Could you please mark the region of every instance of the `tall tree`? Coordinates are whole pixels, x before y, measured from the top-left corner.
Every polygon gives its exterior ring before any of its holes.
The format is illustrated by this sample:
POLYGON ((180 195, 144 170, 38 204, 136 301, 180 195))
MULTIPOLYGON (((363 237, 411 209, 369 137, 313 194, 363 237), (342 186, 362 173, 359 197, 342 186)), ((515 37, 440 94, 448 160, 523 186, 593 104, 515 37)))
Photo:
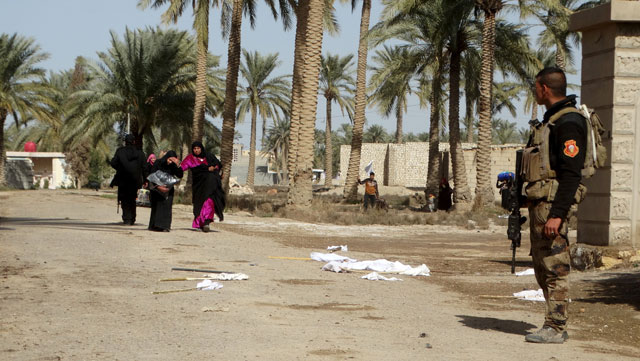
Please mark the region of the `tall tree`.
POLYGON ((412 81, 415 69, 412 65, 414 56, 407 48, 398 46, 393 47, 385 45, 383 50, 377 50, 372 60, 377 64, 371 67, 373 73, 370 80, 371 95, 370 100, 377 105, 380 111, 387 117, 394 113, 396 117, 396 125, 395 142, 399 144, 403 142, 403 117, 407 107, 407 101, 408 97, 412 92, 412 81))
POLYGON ((479 124, 478 135, 477 165, 476 200, 477 204, 489 204, 493 202, 494 196, 490 175, 486 170, 491 168, 490 158, 491 156, 491 119, 492 89, 494 65, 495 43, 496 15, 502 8, 504 4, 502 0, 475 0, 477 9, 483 12, 484 18, 482 37, 482 64, 480 82, 479 124))
POLYGON ((288 176, 287 171, 287 164, 289 148, 289 139, 290 123, 288 119, 278 119, 272 128, 268 129, 265 142, 263 144, 263 152, 272 155, 274 160, 274 165, 276 170, 279 183, 283 183, 288 176))
POLYGON ((45 70, 39 67, 40 63, 48 58, 48 54, 43 52, 33 39, 28 38, 15 34, 0 34, 0 185, 5 185, 5 161, 6 157, 4 139, 5 122, 9 114, 13 117, 17 128, 20 123, 32 119, 47 119, 52 103, 50 96, 51 89, 45 82, 45 70))
POLYGON ((333 170, 332 122, 332 106, 333 102, 337 103, 343 113, 346 110, 351 119, 353 116, 353 103, 354 83, 352 65, 353 54, 342 57, 338 55, 327 54, 327 56, 321 58, 320 84, 320 93, 325 97, 326 103, 326 119, 325 142, 325 187, 332 187, 333 170))
MULTIPOLYGON (((359 176, 360 168, 362 137, 365 120, 366 98, 366 78, 368 47, 368 37, 371 8, 371 0, 362 0, 362 10, 359 37, 356 85, 355 105, 354 124, 351 149, 347 174, 344 190, 344 198, 350 201, 356 200, 357 196, 357 180, 359 176)), ((352 0, 352 10, 356 9, 357 0, 352 0)))
POLYGON ((143 148, 143 138, 152 136, 153 127, 165 122, 176 122, 192 116, 191 102, 194 98, 193 88, 196 77, 195 72, 195 45, 186 32, 171 30, 131 30, 127 29, 122 40, 112 31, 111 36, 111 48, 106 52, 98 52, 100 62, 89 61, 85 64, 89 79, 86 87, 75 92, 73 96, 77 102, 87 104, 82 115, 72 120, 74 131, 67 135, 86 134, 97 140, 112 132, 115 125, 119 125, 123 131, 130 118, 130 131, 136 138, 137 147, 143 148))
MULTIPOLYGON (((228 194, 229 188, 229 180, 233 157, 233 145, 235 133, 238 74, 239 70, 241 46, 241 36, 242 18, 243 12, 248 15, 252 29, 255 25, 256 8, 257 6, 256 0, 233 0, 233 4, 231 16, 227 19, 229 26, 229 40, 227 60, 228 60, 227 69, 225 95, 222 130, 221 161, 223 166, 222 173, 222 178, 223 188, 228 194)), ((290 9, 290 3, 286 0, 278 0, 284 28, 288 29, 290 25, 289 13, 290 9)), ((265 0, 272 12, 273 18, 277 20, 278 14, 274 0, 265 0)), ((223 26, 223 32, 226 27, 223 26)))
POLYGON ((255 164, 257 125, 257 116, 262 117, 262 139, 264 143, 267 119, 272 118, 275 125, 280 119, 280 115, 288 112, 289 103, 288 92, 290 88, 290 84, 286 76, 271 77, 272 73, 280 63, 277 54, 261 55, 256 51, 251 53, 245 50, 243 51, 244 61, 241 65, 240 72, 245 81, 241 88, 237 114, 238 122, 243 122, 245 114, 249 113, 251 117, 251 131, 249 165, 246 185, 253 188, 255 175, 255 164))
MULTIPOLYGON (((296 30, 294 52, 294 59, 292 85, 290 125, 291 130, 290 133, 289 146, 290 150, 287 161, 289 178, 286 180, 291 188, 293 184, 296 164, 298 157, 298 151, 301 107, 302 105, 302 92, 304 61, 307 35, 307 29, 309 13, 309 0, 288 0, 296 16, 296 30)), ((331 34, 337 33, 339 29, 335 15, 335 10, 333 6, 334 0, 324 0, 323 21, 323 25, 326 31, 331 34)))
POLYGON ((294 159, 290 177, 292 181, 288 195, 288 204, 299 206, 310 206, 312 199, 312 179, 314 134, 318 92, 318 85, 321 57, 323 34, 323 21, 325 13, 325 0, 299 0, 298 5, 298 26, 304 26, 303 36, 298 39, 298 31, 302 30, 297 28, 296 41, 296 58, 294 62, 294 80, 292 98, 298 97, 299 105, 292 101, 292 106, 299 106, 297 117, 292 109, 290 134, 291 142, 291 152, 294 159), (298 48, 299 40, 305 42, 301 49, 298 48), (296 75, 299 81, 296 85, 296 75))
POLYGON ((156 8, 169 4, 169 8, 162 14, 162 22, 166 24, 172 23, 175 24, 191 3, 194 17, 193 27, 196 34, 197 52, 196 79, 196 90, 194 110, 193 114, 192 137, 192 141, 201 141, 203 133, 207 89, 208 87, 206 82, 207 70, 209 35, 209 16, 210 8, 218 6, 222 4, 223 0, 139 0, 138 8, 145 9, 149 7, 156 8))

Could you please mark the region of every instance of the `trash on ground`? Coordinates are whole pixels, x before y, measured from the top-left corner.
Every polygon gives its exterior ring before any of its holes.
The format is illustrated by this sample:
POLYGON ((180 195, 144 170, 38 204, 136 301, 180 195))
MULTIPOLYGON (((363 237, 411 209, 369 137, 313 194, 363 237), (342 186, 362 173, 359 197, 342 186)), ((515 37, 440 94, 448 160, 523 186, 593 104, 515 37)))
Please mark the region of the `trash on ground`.
POLYGON ((361 278, 374 281, 402 281, 402 279, 399 279, 395 277, 388 278, 382 275, 380 275, 376 272, 373 272, 366 275, 361 277, 361 278))
POLYGON ((323 262, 331 262, 335 261, 340 262, 356 262, 356 260, 348 257, 342 256, 335 254, 327 254, 316 252, 312 252, 309 257, 313 260, 323 262))
POLYGON ((545 300, 544 295, 542 289, 537 289, 539 290, 526 290, 512 294, 512 295, 518 299, 529 301, 532 301, 545 302, 545 300))
POLYGON ((327 249, 329 252, 342 251, 347 252, 348 250, 348 246, 346 245, 341 245, 337 246, 331 246, 327 247, 327 249))
POLYGON ((208 279, 202 281, 198 283, 197 284, 196 288, 199 290, 214 290, 218 289, 223 288, 223 285, 217 282, 208 279))
POLYGON ((415 267, 405 265, 398 261, 394 262, 383 259, 363 261, 359 261, 346 257, 334 254, 324 254, 312 251, 311 256, 313 260, 325 262, 330 262, 323 266, 323 270, 331 271, 337 273, 354 270, 365 270, 383 273, 393 273, 411 276, 430 276, 430 270, 425 264, 415 267))
POLYGON ((245 274, 241 273, 223 273, 219 274, 209 274, 202 276, 208 279, 224 281, 228 281, 247 280, 249 279, 249 276, 245 274))
POLYGON ((535 275, 535 273, 534 269, 530 268, 523 271, 515 273, 516 276, 520 276, 535 275))

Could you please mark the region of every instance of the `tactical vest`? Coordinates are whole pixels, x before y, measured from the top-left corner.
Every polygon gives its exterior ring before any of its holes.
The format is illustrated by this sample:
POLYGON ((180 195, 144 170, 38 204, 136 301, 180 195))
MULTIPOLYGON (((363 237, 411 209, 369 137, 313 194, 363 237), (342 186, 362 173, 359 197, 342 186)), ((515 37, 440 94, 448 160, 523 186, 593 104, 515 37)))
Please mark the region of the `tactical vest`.
MULTIPOLYGON (((594 174, 597 168, 603 167, 606 160, 606 150, 602 143, 602 136, 604 129, 597 115, 582 105, 580 110, 573 107, 563 108, 551 117, 548 122, 539 124, 533 128, 529 143, 524 150, 521 175, 524 182, 528 182, 524 191, 528 199, 535 200, 543 199, 550 202, 554 200, 559 184, 556 179, 556 172, 551 168, 550 157, 550 146, 549 142, 550 128, 563 116, 570 113, 578 113, 585 119, 585 123, 587 136, 585 160, 581 173, 583 177, 588 178, 594 174)), ((587 188, 581 183, 575 195, 575 203, 580 203, 586 195, 587 188)))

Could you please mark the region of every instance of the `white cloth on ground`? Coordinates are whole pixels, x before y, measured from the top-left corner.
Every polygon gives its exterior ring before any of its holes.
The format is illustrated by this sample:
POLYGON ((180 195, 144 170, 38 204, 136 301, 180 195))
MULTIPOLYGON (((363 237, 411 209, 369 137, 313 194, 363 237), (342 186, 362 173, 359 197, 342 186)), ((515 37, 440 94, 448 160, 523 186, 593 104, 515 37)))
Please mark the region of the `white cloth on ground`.
POLYGON ((205 274, 203 277, 208 279, 225 281, 240 280, 245 280, 249 279, 248 275, 241 273, 222 273, 218 274, 205 274))
POLYGON ((535 275, 535 272, 533 268, 530 268, 523 271, 515 273, 516 276, 520 276, 535 275))
POLYGON ((223 285, 217 282, 208 279, 202 281, 198 283, 197 284, 196 288, 200 290, 214 290, 218 289, 223 288, 223 285))
POLYGON ((402 279, 399 279, 395 277, 388 278, 382 275, 380 275, 376 272, 373 272, 366 275, 361 277, 361 278, 369 280, 378 281, 378 280, 385 281, 402 281, 402 279))
POLYGON ((327 247, 327 250, 331 252, 340 251, 348 252, 348 246, 346 245, 340 245, 338 246, 331 246, 327 247))
POLYGON ((543 293, 542 289, 537 289, 539 290, 526 290, 519 292, 513 294, 513 296, 519 299, 528 301, 532 301, 545 302, 544 294, 543 293))
POLYGON ((411 276, 430 276, 430 270, 425 264, 415 267, 405 265, 398 261, 392 262, 385 259, 379 259, 374 261, 358 261, 344 262, 332 261, 325 265, 322 269, 339 273, 340 272, 351 270, 368 270, 378 272, 393 273, 411 276))
POLYGON ((334 261, 341 262, 355 262, 357 261, 348 257, 342 256, 335 254, 327 254, 316 252, 312 252, 309 257, 313 260, 323 262, 330 262, 334 261))

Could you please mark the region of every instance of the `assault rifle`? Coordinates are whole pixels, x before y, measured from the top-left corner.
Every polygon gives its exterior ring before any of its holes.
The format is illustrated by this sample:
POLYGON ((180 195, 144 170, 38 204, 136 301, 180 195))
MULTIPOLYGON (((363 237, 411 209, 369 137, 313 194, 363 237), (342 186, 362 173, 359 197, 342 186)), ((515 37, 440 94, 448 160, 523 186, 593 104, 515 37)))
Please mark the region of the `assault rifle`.
POLYGON ((508 218, 508 224, 507 235, 509 240, 511 240, 512 259, 511 268, 511 274, 515 273, 516 254, 516 250, 521 244, 521 225, 526 221, 526 217, 521 216, 520 209, 525 200, 522 194, 523 181, 521 176, 522 172, 522 162, 523 150, 516 151, 516 165, 515 174, 511 172, 504 172, 499 174, 496 186, 500 188, 500 192, 502 196, 502 200, 501 204, 503 208, 511 212, 508 218))

